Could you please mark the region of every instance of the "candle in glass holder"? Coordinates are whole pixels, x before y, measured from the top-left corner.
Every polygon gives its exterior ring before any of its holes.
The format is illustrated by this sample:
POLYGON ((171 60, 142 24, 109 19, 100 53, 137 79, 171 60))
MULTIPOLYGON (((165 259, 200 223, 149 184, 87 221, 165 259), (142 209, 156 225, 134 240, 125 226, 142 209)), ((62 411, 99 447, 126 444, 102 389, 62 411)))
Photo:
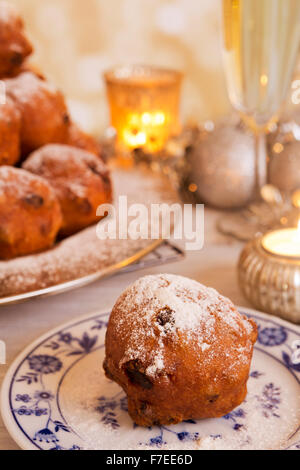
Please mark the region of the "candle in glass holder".
POLYGON ((291 228, 273 231, 265 235, 262 240, 262 245, 265 250, 272 254, 280 256, 285 256, 293 258, 300 258, 300 220, 297 228, 291 228))
POLYGON ((107 71, 105 77, 110 110, 111 122, 117 133, 118 143, 126 149, 131 150, 141 148, 150 153, 155 153, 162 149, 169 138, 180 131, 179 111, 182 74, 176 71, 148 66, 126 66, 107 71))
POLYGON ((253 240, 246 245, 241 254, 238 267, 240 285, 246 298, 258 309, 280 316, 288 320, 296 323, 300 323, 300 221, 297 228, 289 228, 271 231, 264 235, 253 240))

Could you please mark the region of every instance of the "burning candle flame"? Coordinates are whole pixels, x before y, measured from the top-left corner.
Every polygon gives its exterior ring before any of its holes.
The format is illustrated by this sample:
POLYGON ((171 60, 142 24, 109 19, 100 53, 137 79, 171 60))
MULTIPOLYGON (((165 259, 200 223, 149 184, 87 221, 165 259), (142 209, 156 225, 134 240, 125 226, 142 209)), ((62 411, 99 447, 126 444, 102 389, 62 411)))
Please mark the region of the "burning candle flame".
POLYGON ((130 113, 126 118, 121 135, 124 142, 129 148, 136 148, 146 146, 147 144, 148 150, 156 151, 163 147, 164 142, 167 140, 168 132, 169 132, 167 126, 169 118, 168 114, 161 111, 148 112, 138 113, 130 113))

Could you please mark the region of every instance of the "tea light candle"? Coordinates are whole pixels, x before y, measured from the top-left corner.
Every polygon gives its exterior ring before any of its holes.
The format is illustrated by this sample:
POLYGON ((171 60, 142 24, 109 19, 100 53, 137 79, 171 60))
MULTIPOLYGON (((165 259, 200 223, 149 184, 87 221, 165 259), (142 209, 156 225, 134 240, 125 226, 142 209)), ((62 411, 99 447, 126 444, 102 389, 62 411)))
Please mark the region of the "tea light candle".
POLYGON ((105 75, 111 120, 111 124, 116 130, 119 144, 129 150, 141 148, 150 153, 155 153, 162 149, 170 136, 178 133, 180 129, 179 118, 179 107, 182 76, 179 72, 166 69, 147 66, 129 66, 118 68, 108 71, 105 75))
POLYGON ((289 257, 296 258, 300 258, 300 220, 297 228, 293 229, 284 229, 271 232, 264 236, 262 240, 262 245, 265 250, 270 253, 276 255, 289 257))
POLYGON ((297 228, 289 228, 271 231, 266 234, 251 241, 244 248, 241 254, 238 266, 239 278, 239 282, 242 290, 245 296, 257 309, 277 315, 296 323, 300 323, 300 221, 297 228))

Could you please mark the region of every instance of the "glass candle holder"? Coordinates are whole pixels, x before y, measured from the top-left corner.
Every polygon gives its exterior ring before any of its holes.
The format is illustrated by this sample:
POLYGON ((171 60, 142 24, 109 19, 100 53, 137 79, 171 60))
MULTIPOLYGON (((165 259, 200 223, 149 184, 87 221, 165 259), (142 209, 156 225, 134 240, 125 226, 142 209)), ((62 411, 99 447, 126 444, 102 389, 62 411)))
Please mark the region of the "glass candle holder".
POLYGON ((176 71, 149 66, 124 66, 110 70, 104 73, 110 110, 111 125, 116 131, 118 145, 125 150, 130 150, 141 148, 146 152, 155 153, 161 150, 170 137, 180 132, 179 110, 182 78, 182 74, 176 71))
POLYGON ((297 229, 285 229, 268 232, 264 235, 253 240, 246 245, 241 254, 238 267, 239 280, 240 286, 245 296, 257 309, 268 312, 295 323, 300 323, 300 265, 299 240, 297 237, 297 229))

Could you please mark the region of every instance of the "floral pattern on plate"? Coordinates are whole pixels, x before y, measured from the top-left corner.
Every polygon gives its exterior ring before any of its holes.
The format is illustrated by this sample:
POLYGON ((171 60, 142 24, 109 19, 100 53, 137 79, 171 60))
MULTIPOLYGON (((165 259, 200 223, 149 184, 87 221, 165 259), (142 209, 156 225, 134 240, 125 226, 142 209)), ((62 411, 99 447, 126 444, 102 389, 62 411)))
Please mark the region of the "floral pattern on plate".
POLYGON ((101 366, 104 354, 104 340, 108 317, 107 313, 87 316, 46 335, 23 353, 12 365, 4 382, 2 393, 2 415, 10 433, 22 448, 49 450, 77 450, 91 448, 172 449, 273 448, 300 449, 299 407, 300 360, 299 328, 270 316, 247 310, 245 313, 257 322, 259 331, 249 382, 249 392, 244 404, 220 419, 197 421, 189 420, 175 426, 164 426, 144 429, 137 426, 131 421, 127 411, 127 398, 118 386, 105 378, 101 366), (279 429, 268 434, 268 426, 273 430, 279 429))

